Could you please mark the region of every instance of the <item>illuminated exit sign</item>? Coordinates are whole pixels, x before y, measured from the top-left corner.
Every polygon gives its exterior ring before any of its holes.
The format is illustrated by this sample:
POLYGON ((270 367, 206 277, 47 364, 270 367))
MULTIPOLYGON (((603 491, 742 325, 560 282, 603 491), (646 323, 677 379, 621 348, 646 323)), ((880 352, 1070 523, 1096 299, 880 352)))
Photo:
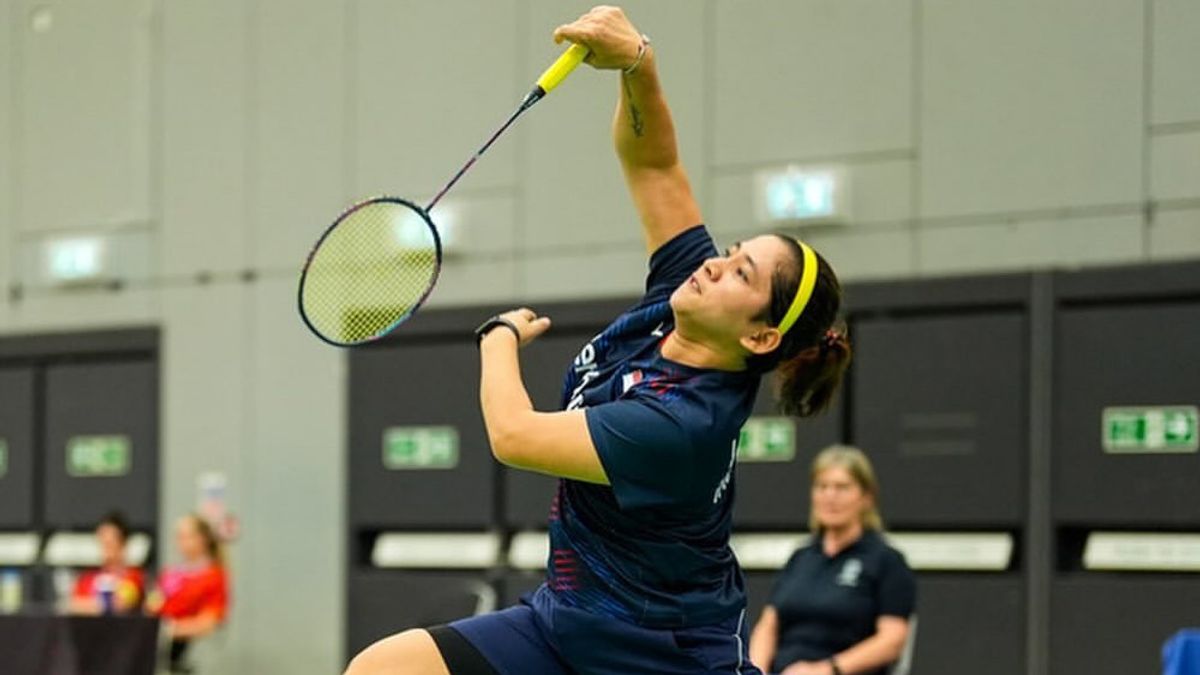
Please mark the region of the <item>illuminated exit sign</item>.
POLYGON ((791 462, 795 457, 796 452, 795 435, 795 424, 790 417, 751 417, 745 424, 740 433, 738 448, 738 460, 746 462, 791 462))
POLYGON ((1104 450, 1109 453, 1191 453, 1200 449, 1200 440, 1197 435, 1200 412, 1196 406, 1164 406, 1160 407, 1109 407, 1104 409, 1102 427, 1104 450))
POLYGON ((52 241, 47 243, 46 254, 46 270, 50 279, 60 283, 75 283, 99 280, 105 273, 105 253, 103 241, 95 237, 80 237, 52 241))
POLYGON ((771 224, 839 224, 849 220, 849 183, 846 171, 839 167, 789 167, 761 170, 757 175, 756 211, 760 222, 771 224))
POLYGON ((386 428, 383 435, 383 447, 382 458, 384 467, 389 470, 452 469, 459 464, 459 438, 457 428, 450 426, 401 426, 386 428))

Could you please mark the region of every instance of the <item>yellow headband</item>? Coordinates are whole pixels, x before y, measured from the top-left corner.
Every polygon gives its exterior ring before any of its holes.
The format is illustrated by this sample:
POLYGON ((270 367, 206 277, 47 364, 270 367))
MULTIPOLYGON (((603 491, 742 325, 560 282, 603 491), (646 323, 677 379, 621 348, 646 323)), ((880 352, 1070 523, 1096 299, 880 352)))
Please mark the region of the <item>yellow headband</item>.
POLYGON ((802 275, 796 295, 790 307, 777 328, 784 336, 802 314, 811 297, 816 285, 818 266, 815 252, 804 242, 796 240, 803 252, 803 262, 802 275))

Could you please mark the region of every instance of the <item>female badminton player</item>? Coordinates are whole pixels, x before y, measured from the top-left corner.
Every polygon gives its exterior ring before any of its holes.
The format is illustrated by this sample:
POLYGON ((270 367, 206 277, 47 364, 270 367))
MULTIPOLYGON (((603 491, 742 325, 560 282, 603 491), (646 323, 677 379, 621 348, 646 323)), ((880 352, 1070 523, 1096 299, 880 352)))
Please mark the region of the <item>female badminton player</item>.
POLYGON ((760 673, 748 659, 743 578, 729 545, 737 438, 753 406, 761 375, 777 370, 781 409, 804 417, 819 412, 831 400, 852 353, 838 318, 841 290, 831 267, 808 246, 789 237, 769 235, 746 239, 720 255, 704 226, 677 153, 674 126, 657 78, 654 49, 617 8, 599 7, 555 31, 554 38, 586 45, 594 68, 619 71, 620 88, 613 128, 615 145, 651 256, 644 298, 584 346, 567 373, 560 412, 534 412, 521 377, 517 350, 549 329, 550 319, 521 308, 489 319, 477 331, 482 364, 480 402, 494 456, 509 466, 562 477, 548 517, 551 552, 546 582, 517 606, 426 630, 410 630, 376 642, 353 659, 347 675, 479 675, 760 673))

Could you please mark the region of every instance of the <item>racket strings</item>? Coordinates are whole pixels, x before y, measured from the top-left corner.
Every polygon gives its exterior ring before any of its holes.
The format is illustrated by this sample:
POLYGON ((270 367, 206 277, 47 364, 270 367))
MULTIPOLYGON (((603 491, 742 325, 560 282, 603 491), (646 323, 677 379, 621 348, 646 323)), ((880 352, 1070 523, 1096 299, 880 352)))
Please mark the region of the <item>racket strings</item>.
POLYGON ((436 277, 438 265, 435 235, 430 226, 418 213, 401 204, 383 201, 365 205, 349 213, 329 232, 309 263, 301 300, 306 317, 316 330, 329 339, 345 345, 363 342, 381 335, 413 311, 430 289, 436 277))

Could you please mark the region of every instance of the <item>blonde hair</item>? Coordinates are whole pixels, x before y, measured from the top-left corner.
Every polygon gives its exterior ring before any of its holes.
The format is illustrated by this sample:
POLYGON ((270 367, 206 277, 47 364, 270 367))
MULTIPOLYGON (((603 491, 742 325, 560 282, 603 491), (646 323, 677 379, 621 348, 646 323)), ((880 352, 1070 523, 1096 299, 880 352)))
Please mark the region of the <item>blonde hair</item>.
POLYGON ((226 556, 222 540, 210 522, 199 514, 193 512, 185 515, 184 519, 191 522, 203 540, 206 553, 214 565, 222 568, 226 566, 226 556))
MULTIPOLYGON (((822 450, 815 458, 812 464, 810 478, 814 485, 818 476, 827 469, 838 467, 845 469, 863 492, 871 497, 871 504, 862 513, 860 519, 864 528, 879 531, 884 531, 884 524, 878 507, 879 487, 872 465, 864 452, 857 447, 845 445, 832 445, 822 450)), ((809 529, 815 533, 821 529, 814 510, 810 510, 809 529)))

